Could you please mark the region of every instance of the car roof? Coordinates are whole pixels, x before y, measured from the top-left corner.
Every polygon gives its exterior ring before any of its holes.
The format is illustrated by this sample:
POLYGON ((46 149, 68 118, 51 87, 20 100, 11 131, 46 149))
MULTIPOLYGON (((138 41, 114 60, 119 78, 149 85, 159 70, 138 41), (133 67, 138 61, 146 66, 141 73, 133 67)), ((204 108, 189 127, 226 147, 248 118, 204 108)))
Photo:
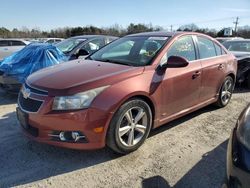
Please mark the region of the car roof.
POLYGON ((132 34, 126 36, 147 36, 158 37, 156 36, 161 37, 171 37, 184 34, 191 35, 204 35, 203 33, 193 32, 186 31, 188 32, 183 31, 185 32, 181 31, 172 32, 162 31, 155 31, 151 32, 147 32, 132 34))
MULTIPOLYGON (((101 37, 113 37, 115 36, 101 35, 82 35, 78 36, 71 37, 69 38, 82 39, 89 39, 101 37)), ((116 38, 118 38, 117 36, 116 38)))

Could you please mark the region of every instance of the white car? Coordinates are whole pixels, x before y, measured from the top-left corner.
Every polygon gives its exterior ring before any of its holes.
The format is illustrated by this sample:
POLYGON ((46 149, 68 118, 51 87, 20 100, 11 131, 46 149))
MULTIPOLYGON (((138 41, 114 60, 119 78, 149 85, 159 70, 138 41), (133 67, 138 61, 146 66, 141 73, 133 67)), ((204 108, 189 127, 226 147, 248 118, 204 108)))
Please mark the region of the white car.
POLYGON ((26 41, 22 39, 0 39, 0 61, 2 61, 5 57, 9 56, 15 52, 19 51, 20 50, 24 47, 30 43, 31 42, 26 41))

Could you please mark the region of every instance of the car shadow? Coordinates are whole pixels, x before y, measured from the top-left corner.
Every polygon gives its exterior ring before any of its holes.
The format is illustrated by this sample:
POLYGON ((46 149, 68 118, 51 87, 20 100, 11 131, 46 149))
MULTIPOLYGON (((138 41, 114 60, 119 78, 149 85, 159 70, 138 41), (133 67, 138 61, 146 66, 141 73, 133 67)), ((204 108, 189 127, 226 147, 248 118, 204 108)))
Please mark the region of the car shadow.
POLYGON ((162 176, 156 175, 158 176, 154 176, 149 178, 143 179, 141 184, 143 185, 140 187, 145 188, 171 188, 171 187, 167 181, 168 180, 165 180, 162 176))
POLYGON ((211 151, 203 155, 201 160, 190 170, 176 183, 174 187, 178 188, 181 187, 200 187, 204 188, 215 187, 221 187, 226 176, 226 160, 227 148, 228 140, 226 140, 211 151))
MULTIPOLYGON (((228 139, 211 151, 203 155, 201 160, 192 168, 173 186, 172 187, 175 188, 193 188, 200 187, 204 188, 217 187, 222 187, 223 184, 226 176, 226 155, 228 139)), ((169 188, 171 187, 165 178, 161 176, 154 176, 146 179, 143 179, 141 183, 142 184, 142 188, 169 188)))
POLYGON ((214 111, 220 109, 216 106, 214 105, 210 105, 205 107, 204 107, 198 110, 188 114, 184 116, 172 121, 161 126, 152 130, 150 133, 149 137, 155 136, 156 135, 160 133, 175 127, 176 126, 180 124, 190 120, 191 119, 204 113, 214 111))

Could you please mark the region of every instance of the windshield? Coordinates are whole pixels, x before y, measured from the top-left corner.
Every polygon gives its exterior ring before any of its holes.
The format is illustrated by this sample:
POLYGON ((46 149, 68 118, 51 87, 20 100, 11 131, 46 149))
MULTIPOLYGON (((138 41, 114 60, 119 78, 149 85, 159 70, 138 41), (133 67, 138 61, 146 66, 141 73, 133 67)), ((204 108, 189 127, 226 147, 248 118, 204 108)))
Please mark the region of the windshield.
POLYGON ((159 37, 141 36, 135 37, 131 36, 131 37, 127 36, 129 37, 124 37, 115 41, 101 49, 88 58, 90 59, 100 61, 113 63, 120 64, 124 64, 132 66, 144 66, 150 64, 152 59, 154 58, 157 53, 167 41, 168 37, 159 37))
POLYGON ((71 52, 73 49, 83 41, 87 40, 85 39, 78 39, 70 38, 72 39, 67 39, 62 41, 62 42, 57 43, 55 46, 61 50, 62 52, 67 53, 71 52))
POLYGON ((248 52, 250 52, 250 41, 226 41, 228 42, 224 42, 223 45, 230 51, 248 52))

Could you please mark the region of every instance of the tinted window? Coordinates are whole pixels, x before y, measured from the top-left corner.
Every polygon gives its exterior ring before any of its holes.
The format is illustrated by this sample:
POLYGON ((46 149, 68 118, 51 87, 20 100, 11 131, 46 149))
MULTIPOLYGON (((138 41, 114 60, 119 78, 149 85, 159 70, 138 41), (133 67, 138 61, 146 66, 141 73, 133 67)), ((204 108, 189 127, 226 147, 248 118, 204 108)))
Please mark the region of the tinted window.
POLYGON ((168 57, 173 56, 179 56, 184 58, 188 60, 188 61, 192 61, 196 59, 195 49, 193 41, 191 36, 186 36, 182 37, 175 42, 173 44, 163 58, 162 57, 161 63, 165 63, 167 61, 168 57))
POLYGON ((3 46, 1 47, 5 46, 9 46, 9 42, 7 40, 3 40, 1 41, 0 42, 0 46, 3 46))
POLYGON ((206 38, 202 37, 197 37, 198 41, 198 45, 200 57, 201 59, 206 58, 208 58, 216 56, 216 53, 214 45, 212 41, 206 38))
POLYGON ((25 44, 21 41, 11 41, 11 45, 14 46, 24 46, 25 44))
POLYGON ((217 56, 222 55, 222 50, 220 46, 215 43, 214 43, 216 51, 217 56))

